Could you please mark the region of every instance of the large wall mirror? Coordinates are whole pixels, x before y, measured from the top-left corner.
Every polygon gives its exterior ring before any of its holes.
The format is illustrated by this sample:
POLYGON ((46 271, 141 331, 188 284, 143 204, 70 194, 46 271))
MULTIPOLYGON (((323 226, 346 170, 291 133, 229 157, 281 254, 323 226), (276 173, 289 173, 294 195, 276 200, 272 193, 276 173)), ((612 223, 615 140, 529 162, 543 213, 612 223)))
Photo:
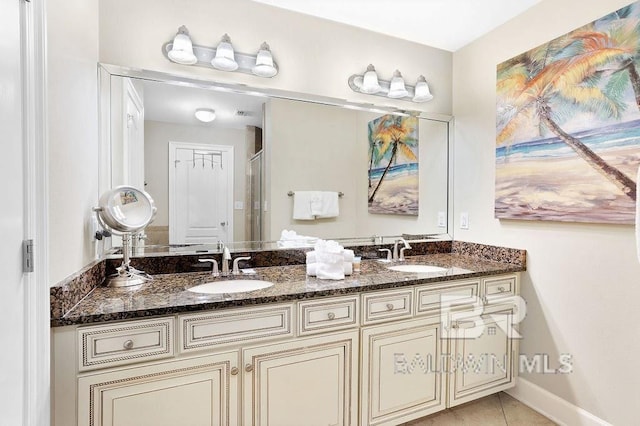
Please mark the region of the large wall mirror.
MULTIPOLYGON (((101 143, 101 191, 124 184, 144 189, 153 196, 158 210, 156 219, 146 230, 144 245, 168 251, 194 245, 214 245, 219 241, 237 248, 276 248, 284 230, 311 237, 374 242, 376 237, 404 235, 413 239, 450 238, 450 198, 449 193, 451 116, 418 114, 281 92, 262 91, 156 73, 103 65, 100 70, 102 132, 101 143), (368 197, 386 167, 379 167, 372 183, 368 170, 377 168, 370 161, 369 124, 387 114, 403 117, 417 116, 417 154, 419 179, 417 215, 373 213, 369 211, 368 197), (332 191, 341 193, 338 217, 309 220, 293 220, 294 191, 332 191), (209 121, 201 121, 194 115, 199 108, 207 111, 209 121)), ((385 175, 386 198, 389 203, 403 204, 402 182, 408 170, 408 161, 399 154, 385 175)))

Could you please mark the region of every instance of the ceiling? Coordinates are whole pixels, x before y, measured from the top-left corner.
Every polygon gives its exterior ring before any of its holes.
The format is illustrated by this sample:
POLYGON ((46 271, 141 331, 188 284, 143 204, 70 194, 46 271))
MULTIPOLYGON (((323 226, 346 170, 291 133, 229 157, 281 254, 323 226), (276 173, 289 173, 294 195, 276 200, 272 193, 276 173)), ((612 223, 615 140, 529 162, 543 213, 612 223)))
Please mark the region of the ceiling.
POLYGON ((257 2, 361 28, 453 52, 494 29, 542 0, 304 0, 252 0, 257 2))
POLYGON ((267 99, 263 97, 241 94, 233 92, 209 89, 197 88, 158 82, 147 80, 143 80, 143 93, 145 116, 145 120, 182 124, 242 129, 249 125, 262 127, 262 105, 267 99), (202 123, 195 118, 194 113, 197 108, 205 108, 214 109, 217 118, 211 123, 202 123))

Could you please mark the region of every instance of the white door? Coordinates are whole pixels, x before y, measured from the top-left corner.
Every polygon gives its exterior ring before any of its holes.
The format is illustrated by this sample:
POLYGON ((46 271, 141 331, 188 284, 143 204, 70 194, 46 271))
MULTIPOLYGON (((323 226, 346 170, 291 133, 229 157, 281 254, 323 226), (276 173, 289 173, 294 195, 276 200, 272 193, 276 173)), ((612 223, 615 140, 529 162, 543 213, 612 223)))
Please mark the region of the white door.
POLYGON ((0 53, 2 57, 0 64, 0 122, 2 155, 0 155, 0 180, 3 184, 2 197, 0 212, 0 235, 2 239, 0 246, 0 256, 2 268, 2 275, 0 279, 0 312, 11 320, 2 322, 0 326, 0 392, 0 423, 10 425, 20 425, 24 422, 25 364, 25 298, 21 257, 25 226, 24 215, 25 192, 24 192, 22 108, 23 104, 21 75, 20 2, 16 1, 2 0, 0 19, 0 53))
POLYGON ((232 146, 178 143, 170 142, 169 165, 169 244, 200 244, 215 243, 219 241, 231 242, 233 235, 233 150, 232 146))

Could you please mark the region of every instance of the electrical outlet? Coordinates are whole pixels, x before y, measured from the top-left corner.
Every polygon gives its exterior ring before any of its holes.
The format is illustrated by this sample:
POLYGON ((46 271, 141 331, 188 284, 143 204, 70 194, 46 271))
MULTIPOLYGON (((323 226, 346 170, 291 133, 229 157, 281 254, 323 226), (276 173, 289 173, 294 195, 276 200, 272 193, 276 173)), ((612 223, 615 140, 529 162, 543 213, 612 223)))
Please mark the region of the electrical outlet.
POLYGON ((244 202, 242 201, 235 201, 234 204, 234 209, 237 210, 243 210, 244 208, 244 202))
POLYGON ((442 212, 438 212, 438 224, 437 226, 442 228, 446 228, 446 213, 441 211, 442 212))
POLYGON ((460 215, 460 229, 469 229, 469 216, 468 212, 462 212, 460 215))

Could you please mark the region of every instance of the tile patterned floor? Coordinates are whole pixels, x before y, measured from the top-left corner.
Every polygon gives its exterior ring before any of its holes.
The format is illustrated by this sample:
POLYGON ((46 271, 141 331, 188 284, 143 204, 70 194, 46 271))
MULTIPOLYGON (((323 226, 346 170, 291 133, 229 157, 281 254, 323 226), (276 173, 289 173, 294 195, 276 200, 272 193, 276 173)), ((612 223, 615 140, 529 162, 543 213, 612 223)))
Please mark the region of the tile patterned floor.
POLYGON ((551 426, 557 424, 528 407, 507 394, 501 392, 435 414, 405 423, 404 426, 524 426, 551 426))

